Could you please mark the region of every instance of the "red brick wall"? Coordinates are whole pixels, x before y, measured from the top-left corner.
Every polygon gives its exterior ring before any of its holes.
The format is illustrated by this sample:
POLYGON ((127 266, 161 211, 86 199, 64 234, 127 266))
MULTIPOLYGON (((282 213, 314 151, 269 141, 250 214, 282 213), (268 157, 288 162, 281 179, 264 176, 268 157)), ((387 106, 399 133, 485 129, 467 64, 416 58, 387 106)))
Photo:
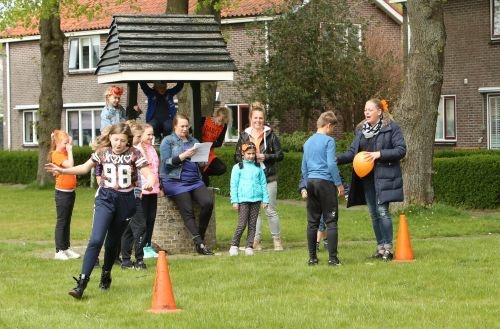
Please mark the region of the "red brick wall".
POLYGON ((456 118, 457 140, 456 147, 487 147, 486 112, 486 106, 483 110, 483 97, 477 90, 481 87, 500 87, 500 44, 491 44, 490 39, 490 1, 480 0, 453 0, 446 3, 444 8, 447 39, 445 50, 444 82, 442 89, 442 95, 456 95, 456 118), (469 80, 467 84, 463 83, 465 79, 469 80))

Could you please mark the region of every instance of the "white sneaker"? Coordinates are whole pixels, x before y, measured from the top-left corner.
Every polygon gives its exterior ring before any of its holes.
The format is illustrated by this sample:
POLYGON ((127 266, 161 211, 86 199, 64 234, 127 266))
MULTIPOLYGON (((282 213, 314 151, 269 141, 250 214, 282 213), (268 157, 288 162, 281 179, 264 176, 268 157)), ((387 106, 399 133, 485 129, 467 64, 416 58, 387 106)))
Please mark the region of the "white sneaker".
POLYGON ((64 252, 69 259, 76 259, 80 258, 80 254, 79 254, 72 250, 73 249, 68 248, 67 250, 64 250, 64 252))
POLYGON ((66 254, 63 250, 59 250, 61 251, 56 252, 54 258, 56 260, 69 260, 68 256, 66 254))
POLYGON ((232 256, 237 256, 238 254, 238 246, 231 246, 229 250, 229 255, 232 256))
POLYGON ((253 256, 254 254, 253 248, 247 247, 245 250, 245 255, 248 256, 253 256))

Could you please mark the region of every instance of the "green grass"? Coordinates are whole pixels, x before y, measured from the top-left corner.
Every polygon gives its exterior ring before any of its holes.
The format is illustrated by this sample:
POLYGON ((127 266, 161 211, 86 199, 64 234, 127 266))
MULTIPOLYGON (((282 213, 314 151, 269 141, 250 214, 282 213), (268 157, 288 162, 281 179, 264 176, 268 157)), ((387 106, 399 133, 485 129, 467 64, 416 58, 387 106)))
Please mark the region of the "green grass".
MULTIPOLYGON (((227 248, 236 223, 236 215, 226 198, 218 198, 216 207, 218 248, 216 257, 186 256, 169 256, 170 273, 178 306, 183 309, 182 313, 157 315, 146 312, 151 303, 151 290, 154 278, 154 261, 147 260, 150 270, 140 272, 114 269, 112 290, 104 293, 97 288, 100 271, 95 272, 82 301, 75 301, 65 293, 75 284, 71 277, 79 272, 82 260, 59 262, 47 258, 53 251, 54 208, 53 191, 9 186, 0 186, 0 307, 0 328, 270 328, 328 328, 498 328, 500 257, 500 220, 498 212, 466 212, 438 204, 428 209, 415 209, 407 213, 416 261, 412 263, 383 263, 365 258, 375 249, 367 210, 361 207, 340 210, 340 257, 344 265, 336 269, 327 267, 325 251, 320 251, 320 265, 312 268, 306 265, 307 255, 305 247, 305 208, 303 203, 286 201, 278 202, 286 250, 280 253, 270 251, 258 253, 253 257, 227 257, 227 248)), ((89 189, 78 189, 72 228, 73 245, 84 245, 89 233, 94 192, 89 189)), ((266 246, 270 247, 270 238, 266 231, 266 246)))

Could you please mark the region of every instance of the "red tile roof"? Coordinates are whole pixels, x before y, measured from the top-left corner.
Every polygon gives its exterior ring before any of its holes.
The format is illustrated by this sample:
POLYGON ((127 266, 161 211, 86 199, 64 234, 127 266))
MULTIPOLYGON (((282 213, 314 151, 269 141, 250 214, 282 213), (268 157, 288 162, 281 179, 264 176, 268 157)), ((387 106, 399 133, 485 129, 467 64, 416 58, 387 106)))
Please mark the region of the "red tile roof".
MULTIPOLYGON (((85 17, 76 18, 72 18, 67 15, 63 15, 61 26, 63 32, 70 32, 91 30, 104 29, 108 29, 113 15, 120 14, 160 14, 165 12, 167 0, 137 0, 130 3, 125 2, 120 5, 113 5, 115 0, 103 0, 99 2, 104 8, 102 13, 99 17, 89 20, 85 17)), ((261 14, 277 5, 281 4, 284 0, 232 0, 231 5, 227 8, 223 9, 221 14, 223 18, 244 17, 249 17, 261 14)), ((37 28, 30 29, 22 27, 7 29, 4 33, 0 33, 0 37, 12 37, 38 35, 39 33, 37 28)), ((197 0, 189 0, 189 13, 194 14, 197 2, 197 0)), ((399 11, 397 7, 395 9, 399 11)))

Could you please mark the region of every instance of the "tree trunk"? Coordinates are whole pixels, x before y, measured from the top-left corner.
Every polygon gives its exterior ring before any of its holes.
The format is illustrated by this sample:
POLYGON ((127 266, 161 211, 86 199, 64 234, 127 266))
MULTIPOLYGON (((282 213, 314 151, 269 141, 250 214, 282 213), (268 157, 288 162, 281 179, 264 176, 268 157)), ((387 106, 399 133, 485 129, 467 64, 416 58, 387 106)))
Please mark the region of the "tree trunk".
MULTIPOLYGON (((202 116, 211 116, 213 112, 215 104, 215 99, 217 87, 217 82, 202 82, 201 85, 201 112, 202 116)), ((214 15, 216 20, 220 26, 221 19, 220 15, 220 11, 215 10, 215 5, 218 0, 211 0, 213 1, 205 2, 201 3, 201 8, 195 13, 202 15, 214 15)))
POLYGON ((432 183, 433 159, 433 149, 435 136, 436 122, 443 78, 444 51, 446 36, 443 18, 443 0, 408 0, 407 6, 411 32, 410 49, 405 81, 400 99, 396 107, 395 116, 402 126, 407 146, 407 155, 403 162, 403 173, 405 200, 405 205, 427 205, 433 202, 434 194, 432 183))
POLYGON ((169 0, 167 1, 166 12, 168 14, 187 14, 188 12, 188 0, 169 0))
POLYGON ((37 177, 37 183, 42 186, 53 180, 52 175, 47 173, 44 169, 50 147, 50 136, 52 131, 60 127, 63 104, 62 91, 63 75, 64 43, 65 37, 60 27, 59 6, 59 1, 42 1, 42 7, 44 7, 47 13, 41 16, 39 24, 41 59, 41 73, 42 77, 41 86, 41 91, 39 99, 38 122, 37 129, 39 148, 39 153, 37 177))

